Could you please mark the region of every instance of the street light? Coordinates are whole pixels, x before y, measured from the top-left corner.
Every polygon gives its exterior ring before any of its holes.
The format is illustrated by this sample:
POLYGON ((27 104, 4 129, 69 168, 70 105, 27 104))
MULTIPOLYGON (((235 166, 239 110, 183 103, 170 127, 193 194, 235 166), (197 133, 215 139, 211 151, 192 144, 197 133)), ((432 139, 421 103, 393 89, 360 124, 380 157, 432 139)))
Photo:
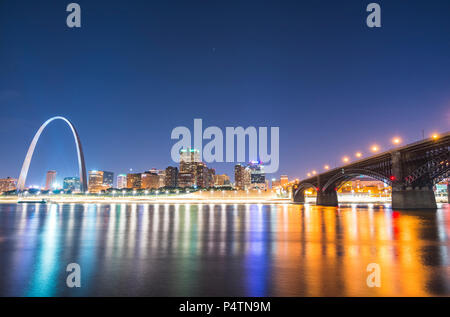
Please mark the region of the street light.
POLYGON ((312 172, 313 175, 316 175, 317 172, 314 170, 312 172))
POLYGON ((432 136, 432 137, 433 140, 437 140, 439 137, 440 136, 436 133, 435 132, 432 136))
POLYGON ((400 144, 402 140, 398 137, 394 137, 392 140, 392 143, 396 145, 400 144))
POLYGON ((360 152, 356 152, 355 155, 357 158, 361 158, 362 157, 362 153, 360 152))
POLYGON ((347 157, 343 157, 342 160, 344 163, 348 163, 349 162, 349 158, 347 157))
POLYGON ((329 168, 329 165, 325 165, 324 168, 325 170, 329 170, 330 166, 329 168))
POLYGON ((373 145, 371 148, 372 152, 378 152, 379 151, 379 147, 377 145, 373 145))
POLYGON ((310 177, 311 177, 311 173, 307 173, 307 176, 310 177))

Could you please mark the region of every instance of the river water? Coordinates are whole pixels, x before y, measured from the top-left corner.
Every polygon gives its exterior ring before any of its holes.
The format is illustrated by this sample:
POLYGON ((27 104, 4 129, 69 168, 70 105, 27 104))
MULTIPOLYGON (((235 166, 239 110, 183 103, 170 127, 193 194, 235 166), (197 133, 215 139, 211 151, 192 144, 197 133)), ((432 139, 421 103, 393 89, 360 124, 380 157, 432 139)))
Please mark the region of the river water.
POLYGON ((284 204, 272 205, 140 204, 0 204, 0 296, 7 296, 446 296, 450 296, 450 207, 446 203, 436 211, 394 211, 387 205, 343 205, 338 208, 284 204), (69 263, 78 263, 81 269, 81 288, 69 288, 66 284, 67 275, 66 268, 69 263), (380 287, 368 287, 367 278, 373 282, 379 276, 380 287), (373 262, 380 270, 367 272, 367 266, 373 262))

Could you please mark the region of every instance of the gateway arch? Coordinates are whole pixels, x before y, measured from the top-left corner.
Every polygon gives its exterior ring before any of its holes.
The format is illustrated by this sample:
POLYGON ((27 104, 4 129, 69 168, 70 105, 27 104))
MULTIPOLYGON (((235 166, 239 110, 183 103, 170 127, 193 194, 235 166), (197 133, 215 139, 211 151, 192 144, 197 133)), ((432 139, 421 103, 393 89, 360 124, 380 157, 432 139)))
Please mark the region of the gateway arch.
POLYGON ((65 122, 70 128, 74 137, 77 150, 78 162, 80 180, 81 192, 87 192, 87 183, 85 163, 80 139, 78 134, 73 124, 69 120, 64 117, 60 116, 56 116, 51 118, 44 122, 36 133, 30 145, 21 170, 17 186, 18 193, 24 190, 27 176, 32 157, 37 143, 41 134, 48 124, 55 120, 61 120, 65 122))

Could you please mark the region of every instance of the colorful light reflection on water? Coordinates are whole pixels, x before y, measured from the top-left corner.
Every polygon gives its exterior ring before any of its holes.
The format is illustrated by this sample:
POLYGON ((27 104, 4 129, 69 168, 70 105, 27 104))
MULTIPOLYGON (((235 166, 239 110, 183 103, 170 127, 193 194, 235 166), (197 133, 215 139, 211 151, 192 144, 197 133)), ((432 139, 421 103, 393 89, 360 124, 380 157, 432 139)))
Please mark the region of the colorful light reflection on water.
POLYGON ((0 295, 6 296, 419 296, 450 295, 450 206, 444 205, 436 211, 398 212, 383 206, 342 206, 338 208, 293 205, 169 204, 74 204, 60 205, 20 204, 0 204, 0 295), (73 262, 81 264, 81 288, 66 287, 66 266, 73 262), (381 288, 369 288, 366 283, 368 274, 366 268, 369 263, 378 263, 381 268, 381 288))

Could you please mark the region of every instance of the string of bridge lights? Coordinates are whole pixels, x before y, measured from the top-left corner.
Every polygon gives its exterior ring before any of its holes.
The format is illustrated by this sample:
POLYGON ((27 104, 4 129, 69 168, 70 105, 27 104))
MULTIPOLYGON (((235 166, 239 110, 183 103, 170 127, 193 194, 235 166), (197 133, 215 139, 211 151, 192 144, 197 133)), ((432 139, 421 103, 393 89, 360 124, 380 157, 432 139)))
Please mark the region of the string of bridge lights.
MULTIPOLYGON (((375 154, 379 152, 381 148, 378 144, 374 144, 370 147, 370 151, 375 154)), ((399 137, 395 137, 390 141, 396 146, 398 146, 402 144, 402 139, 399 137)), ((351 157, 346 155, 342 157, 341 161, 346 164, 351 162, 351 157)), ((363 153, 361 151, 357 151, 354 155, 356 159, 360 159, 363 157, 363 153)), ((312 177, 318 174, 317 170, 313 170, 307 173, 307 177, 312 177)), ((435 133, 431 134, 431 139, 436 140, 439 138, 439 134, 435 133)), ((326 164, 322 167, 324 168, 322 169, 326 171, 330 169, 330 165, 326 164)))

